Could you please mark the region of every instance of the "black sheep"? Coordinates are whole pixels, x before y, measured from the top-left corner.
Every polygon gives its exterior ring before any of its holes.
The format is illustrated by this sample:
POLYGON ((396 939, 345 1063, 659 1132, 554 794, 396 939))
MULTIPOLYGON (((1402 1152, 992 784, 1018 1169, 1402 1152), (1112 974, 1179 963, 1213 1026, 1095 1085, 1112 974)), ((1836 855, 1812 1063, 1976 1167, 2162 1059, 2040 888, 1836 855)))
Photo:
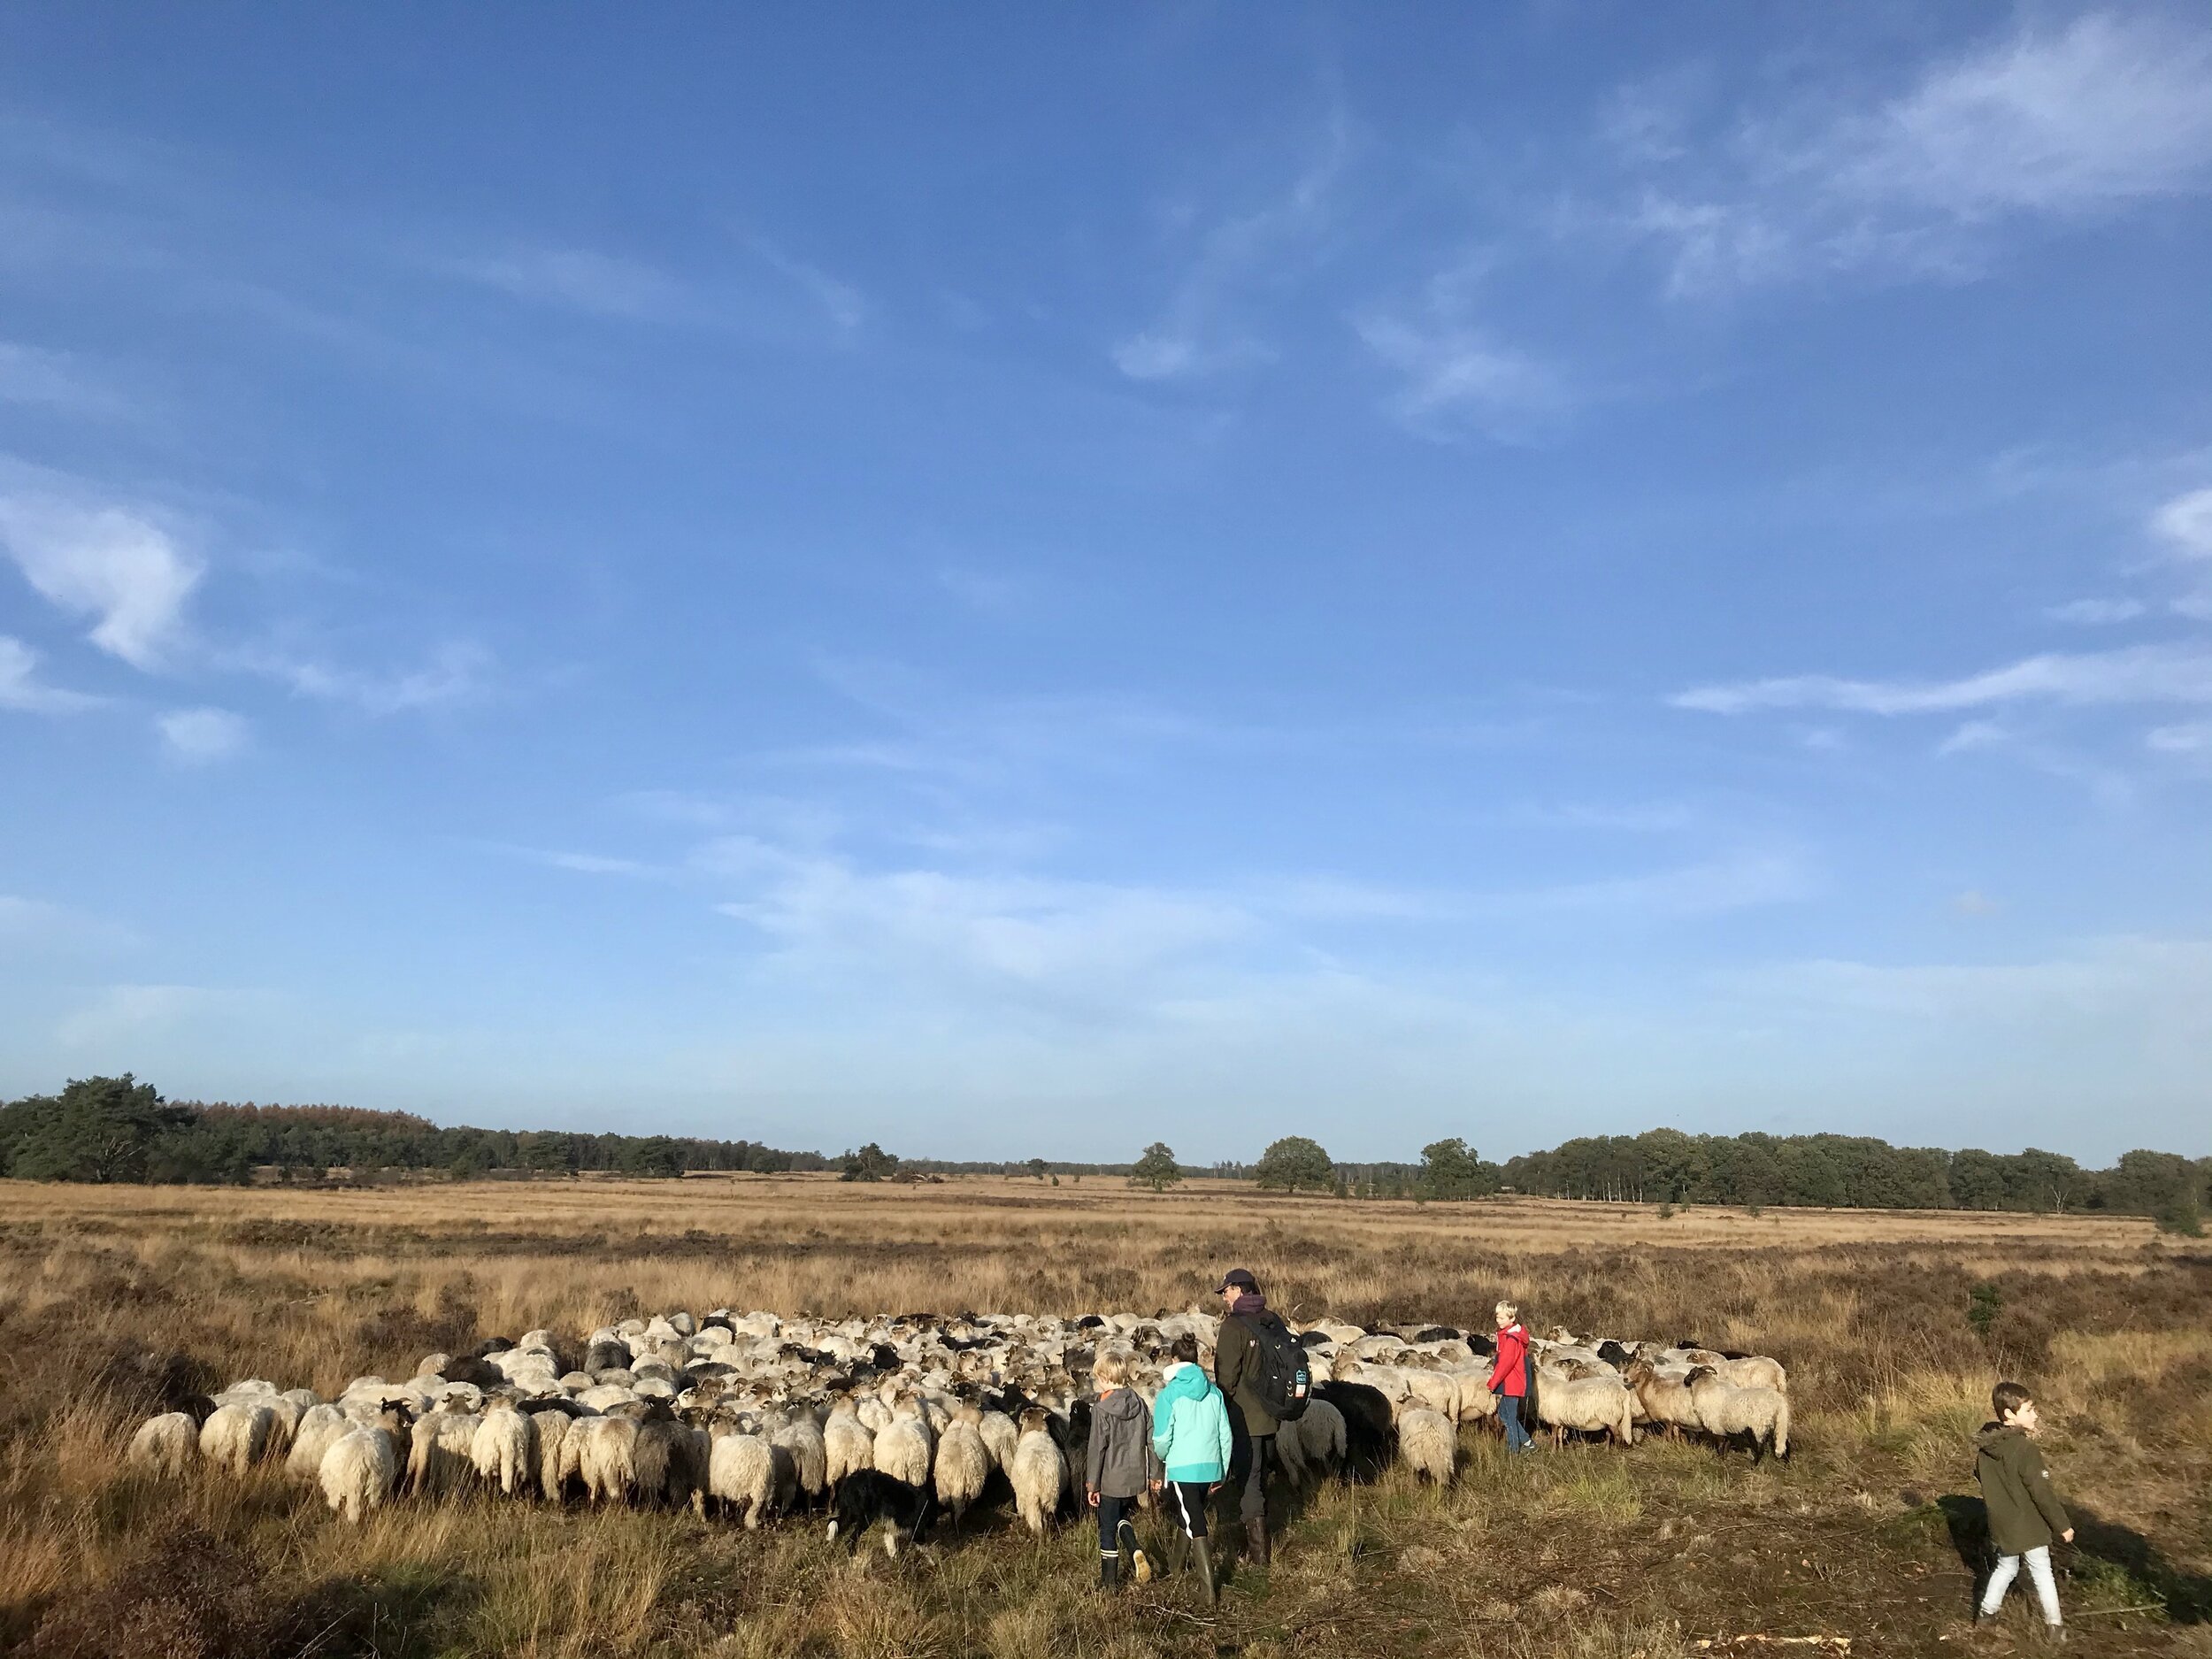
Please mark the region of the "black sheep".
MULTIPOLYGON (((849 1554, 856 1553, 862 1536, 879 1522, 888 1522, 915 1542, 925 1536, 934 1511, 934 1494, 928 1489, 910 1485, 879 1471, 866 1470, 851 1472, 838 1485, 834 1515, 827 1531, 830 1540, 844 1535, 849 1554)), ((887 1541, 887 1550, 895 1555, 895 1535, 887 1541)))
POLYGON ((1333 1380, 1315 1385, 1313 1394, 1336 1407, 1346 1425, 1346 1470, 1352 1479, 1362 1481, 1373 1480, 1389 1467, 1394 1454, 1395 1437, 1390 1402, 1379 1390, 1364 1384, 1333 1380))

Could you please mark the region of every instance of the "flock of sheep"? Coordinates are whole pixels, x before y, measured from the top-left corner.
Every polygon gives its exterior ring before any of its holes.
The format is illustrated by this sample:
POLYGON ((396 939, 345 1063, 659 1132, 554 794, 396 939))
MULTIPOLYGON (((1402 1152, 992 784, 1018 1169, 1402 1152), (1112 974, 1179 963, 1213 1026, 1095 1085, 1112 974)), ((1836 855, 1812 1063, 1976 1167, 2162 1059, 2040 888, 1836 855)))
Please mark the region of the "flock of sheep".
MULTIPOLYGON (((127 1453, 133 1466, 177 1476, 196 1461, 234 1471, 275 1458, 351 1522, 400 1491, 434 1496, 475 1486, 509 1495, 714 1508, 753 1528, 772 1516, 828 1507, 852 1542, 877 1520, 918 1532, 937 1508, 959 1519, 1001 1473, 1022 1522, 1039 1533, 1082 1501, 1094 1358, 1111 1348, 1129 1357, 1132 1386, 1149 1399, 1177 1337, 1193 1335, 1209 1368, 1218 1320, 1202 1312, 1159 1317, 915 1316, 833 1321, 718 1310, 697 1320, 685 1311, 599 1329, 572 1348, 541 1329, 464 1356, 428 1355, 409 1380, 357 1377, 334 1401, 250 1379, 144 1423, 127 1453)), ((1337 1473, 1374 1473, 1395 1458, 1430 1480, 1453 1479, 1459 1425, 1494 1417, 1489 1337, 1440 1325, 1368 1331, 1326 1318, 1299 1329, 1316 1385, 1305 1416, 1281 1427, 1276 1450, 1286 1477, 1301 1486, 1337 1473)), ((1578 1339, 1558 1330, 1536 1340, 1535 1421, 1559 1440, 1580 1432, 1632 1445, 1638 1425, 1788 1454, 1788 1379, 1775 1360, 1684 1346, 1578 1339)))

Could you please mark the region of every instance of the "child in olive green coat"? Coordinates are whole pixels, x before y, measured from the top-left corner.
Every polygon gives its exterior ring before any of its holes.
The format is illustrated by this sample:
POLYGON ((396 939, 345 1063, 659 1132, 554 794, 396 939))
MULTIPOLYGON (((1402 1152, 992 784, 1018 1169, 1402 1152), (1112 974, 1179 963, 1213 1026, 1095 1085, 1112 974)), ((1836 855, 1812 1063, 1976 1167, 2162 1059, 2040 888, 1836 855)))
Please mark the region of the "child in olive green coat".
POLYGON ((1992 1391, 1995 1420, 1985 1425, 1978 1437, 1977 1476, 1985 1496, 1990 1534, 2000 1557, 1979 1606, 1980 1618, 1993 1617, 2024 1561, 2030 1572, 2046 1625, 2055 1632, 2062 1624, 2049 1557, 2053 1541, 2071 1542, 2074 1535, 2069 1517, 2052 1489, 2044 1454, 2033 1443, 2040 1424, 2034 1402, 2024 1386, 2007 1380, 1992 1391))

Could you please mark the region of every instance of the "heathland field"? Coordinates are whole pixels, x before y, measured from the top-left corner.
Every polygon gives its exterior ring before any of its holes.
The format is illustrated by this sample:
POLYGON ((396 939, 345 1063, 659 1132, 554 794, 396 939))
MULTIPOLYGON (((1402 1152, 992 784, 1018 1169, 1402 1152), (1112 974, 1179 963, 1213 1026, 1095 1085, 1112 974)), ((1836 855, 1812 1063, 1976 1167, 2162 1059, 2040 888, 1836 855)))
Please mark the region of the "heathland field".
POLYGON ((2061 1582, 2078 1649, 2212 1655, 2212 1253, 2133 1220, 1911 1213, 1685 1211, 1524 1200, 1450 1206, 1269 1198, 1202 1182, 1158 1196, 1095 1179, 1058 1187, 989 1178, 875 1188, 812 1178, 730 1177, 667 1182, 474 1183, 351 1191, 0 1186, 0 1648, 75 1655, 1572 1655, 2008 1653, 2037 1645, 2017 1597, 1991 1629, 1965 1620, 1980 1531, 1970 1442, 1998 1375, 2027 1380, 2043 1401, 2053 1470, 2080 1529, 2061 1582), (629 1315, 727 1305, 787 1313, 1187 1309, 1233 1264, 1252 1266, 1290 1317, 1481 1324, 1501 1294, 1517 1296, 1537 1327, 1755 1350, 1786 1363, 1795 1422, 1786 1465, 1655 1439, 1624 1451, 1594 1441, 1509 1463, 1488 1430, 1464 1428, 1455 1484, 1440 1491, 1394 1470, 1370 1485, 1330 1484, 1294 1506, 1271 1571, 1237 1571, 1213 1615, 1178 1578, 1099 1600, 1087 1526, 1033 1541, 1001 1503, 897 1559, 832 1547, 818 1523, 745 1531, 685 1511, 603 1510, 478 1497, 396 1500, 353 1531, 275 1466, 164 1482, 125 1471, 121 1453, 136 1422, 188 1394, 249 1376, 333 1394, 357 1373, 408 1377, 421 1356, 544 1325, 569 1339, 629 1315))

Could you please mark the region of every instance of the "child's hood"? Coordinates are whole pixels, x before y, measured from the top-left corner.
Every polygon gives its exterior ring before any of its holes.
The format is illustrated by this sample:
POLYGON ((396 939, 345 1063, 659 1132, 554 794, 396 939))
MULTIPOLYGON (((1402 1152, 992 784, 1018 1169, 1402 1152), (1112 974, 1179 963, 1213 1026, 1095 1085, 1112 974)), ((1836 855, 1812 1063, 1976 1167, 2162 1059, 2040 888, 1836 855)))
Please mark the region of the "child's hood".
POLYGON ((1101 1397, 1094 1407, 1094 1415, 1113 1421, 1146 1418, 1148 1415, 1144 1401, 1134 1390, 1125 1386, 1118 1386, 1110 1393, 1101 1397))
POLYGON ((1985 1424, 1978 1432, 1978 1445, 1981 1450, 1994 1455, 2001 1454, 2008 1439, 2025 1440, 2024 1432, 2016 1425, 1993 1421, 1985 1424))
POLYGON ((1212 1384, 1200 1367, 1187 1362, 1178 1362, 1168 1370, 1160 1394, 1161 1399, 1171 1401, 1186 1398, 1201 1399, 1211 1389, 1212 1384))

